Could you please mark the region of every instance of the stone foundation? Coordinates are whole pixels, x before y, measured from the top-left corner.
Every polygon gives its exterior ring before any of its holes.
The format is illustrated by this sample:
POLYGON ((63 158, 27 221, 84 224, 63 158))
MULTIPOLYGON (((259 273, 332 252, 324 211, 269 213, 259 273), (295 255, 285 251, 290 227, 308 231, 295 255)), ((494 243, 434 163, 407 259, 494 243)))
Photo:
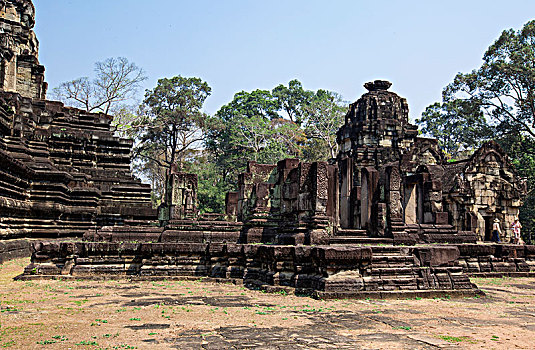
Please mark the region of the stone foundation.
POLYGON ((456 294, 473 295, 479 292, 456 262, 460 252, 457 248, 448 246, 419 247, 369 246, 308 246, 304 245, 290 246, 265 245, 259 244, 170 242, 40 242, 32 244, 32 263, 26 267, 22 279, 63 277, 84 278, 105 278, 128 277, 153 279, 201 277, 242 281, 246 286, 274 291, 283 290, 326 298, 394 297, 450 295, 456 294))
POLYGON ((535 276, 535 246, 531 245, 491 244, 471 244, 467 245, 459 245, 458 247, 460 254, 459 258, 456 262, 456 265, 462 267, 464 271, 472 276, 483 277, 491 277, 514 276, 520 277, 535 276))
POLYGON ((30 244, 29 240, 25 239, 17 239, 13 240, 8 240, 0 241, 0 264, 1 264, 7 261, 19 258, 30 257, 31 255, 30 244))

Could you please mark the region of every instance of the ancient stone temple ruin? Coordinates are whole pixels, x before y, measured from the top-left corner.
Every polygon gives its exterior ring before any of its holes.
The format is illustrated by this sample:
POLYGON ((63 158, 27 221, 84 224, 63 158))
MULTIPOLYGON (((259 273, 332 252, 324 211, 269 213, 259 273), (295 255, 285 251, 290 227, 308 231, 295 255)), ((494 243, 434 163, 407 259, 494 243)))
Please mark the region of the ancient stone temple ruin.
POLYGON ((166 200, 160 208, 159 221, 150 203, 150 188, 132 176, 129 165, 132 141, 115 137, 110 129, 111 118, 106 115, 89 113, 45 99, 46 85, 37 58, 37 41, 33 33, 34 10, 30 0, 0 0, 1 22, 4 28, 0 50, 2 61, 2 88, 0 92, 0 213, 0 256, 12 257, 7 238, 56 237, 69 236, 70 240, 42 239, 31 244, 32 259, 21 278, 112 278, 127 276, 133 279, 177 279, 190 277, 231 281, 257 288, 300 292, 324 298, 367 297, 397 297, 473 295, 480 292, 468 276, 535 275, 535 246, 487 243, 491 222, 498 218, 505 229, 517 214, 526 188, 503 152, 496 143, 487 143, 468 160, 447 163, 436 140, 420 137, 416 126, 409 124, 407 101, 389 90, 391 84, 385 80, 366 83, 368 92, 350 106, 343 125, 337 136, 341 152, 332 161, 309 163, 290 158, 271 165, 250 162, 237 183, 237 191, 226 194, 226 213, 200 215, 197 208, 197 176, 170 169, 166 200))
POLYGON ((38 62, 38 42, 32 29, 34 25, 34 7, 30 0, 0 0, 0 24, 1 28, 0 55, 1 60, 0 81, 0 157, 2 166, 0 170, 0 239, 23 237, 43 237, 80 236, 89 229, 104 225, 125 224, 145 224, 157 217, 150 200, 150 187, 132 176, 130 169, 130 157, 132 141, 115 137, 110 127, 111 119, 108 115, 91 113, 65 106, 61 103, 45 99, 44 67, 38 62))
POLYGON ((375 81, 364 85, 370 91, 350 106, 345 121, 337 136, 340 149, 337 161, 340 171, 340 227, 365 230, 368 235, 393 238, 397 242, 411 243, 424 242, 474 242, 478 240, 490 240, 491 219, 499 219, 507 228, 518 214, 522 198, 526 191, 525 181, 520 179, 504 153, 496 143, 488 142, 468 160, 456 162, 447 162, 435 139, 418 137, 417 127, 409 123, 407 101, 388 90, 391 83, 384 81, 375 81))
MULTIPOLYGON (((493 219, 500 219, 504 228, 509 227, 518 213, 527 187, 496 142, 488 142, 468 160, 447 162, 435 139, 419 137, 417 127, 409 123, 407 100, 388 90, 392 83, 385 81, 375 81, 364 85, 370 91, 350 106, 343 125, 337 135, 340 151, 336 159, 330 164, 321 162, 310 164, 294 159, 283 160, 276 165, 266 165, 250 162, 247 171, 239 177, 238 192, 227 195, 227 213, 233 215, 244 224, 244 243, 252 237, 262 237, 263 242, 290 243, 378 242, 396 244, 435 243, 471 243, 489 240, 493 219)), ((510 230, 504 230, 506 242, 510 239, 510 230)))

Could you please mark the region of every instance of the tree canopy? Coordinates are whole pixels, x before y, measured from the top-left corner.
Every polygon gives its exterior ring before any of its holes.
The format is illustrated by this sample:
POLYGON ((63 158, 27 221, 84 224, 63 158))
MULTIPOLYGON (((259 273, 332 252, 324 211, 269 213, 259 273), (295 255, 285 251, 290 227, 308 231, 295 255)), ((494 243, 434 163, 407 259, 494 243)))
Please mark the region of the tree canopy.
POLYGON ((90 112, 102 112, 109 115, 119 103, 129 100, 134 96, 140 87, 142 82, 146 80, 145 72, 134 63, 123 57, 111 58, 95 63, 95 78, 82 77, 74 80, 62 83, 57 87, 53 89, 53 94, 60 100, 90 112))
POLYGON ((180 76, 170 78, 159 79, 156 88, 147 91, 143 105, 145 112, 143 118, 138 120, 137 131, 137 146, 135 150, 136 155, 141 163, 141 169, 153 176, 170 168, 174 164, 178 164, 181 169, 189 153, 196 148, 200 148, 204 135, 205 120, 207 117, 202 110, 204 102, 211 92, 210 86, 199 78, 187 78, 180 76))
POLYGON ((422 126, 424 132, 438 138, 441 145, 454 157, 460 156, 462 150, 473 150, 487 140, 492 139, 496 140, 510 156, 517 169, 528 181, 529 193, 521 210, 520 214, 527 236, 535 229, 535 197, 532 193, 535 186, 535 21, 530 21, 519 30, 510 29, 504 30, 500 36, 484 53, 482 66, 469 73, 458 73, 452 82, 444 88, 442 102, 429 106, 418 121, 422 126))
POLYGON ((324 161, 337 155, 336 132, 342 124, 345 111, 345 104, 340 95, 325 90, 311 91, 303 89, 302 84, 297 80, 291 80, 287 86, 280 84, 271 91, 265 90, 243 91, 236 94, 231 102, 224 106, 213 116, 205 144, 213 156, 221 175, 227 181, 236 182, 238 174, 244 170, 248 160, 272 164, 284 158, 300 158, 306 161, 324 161))

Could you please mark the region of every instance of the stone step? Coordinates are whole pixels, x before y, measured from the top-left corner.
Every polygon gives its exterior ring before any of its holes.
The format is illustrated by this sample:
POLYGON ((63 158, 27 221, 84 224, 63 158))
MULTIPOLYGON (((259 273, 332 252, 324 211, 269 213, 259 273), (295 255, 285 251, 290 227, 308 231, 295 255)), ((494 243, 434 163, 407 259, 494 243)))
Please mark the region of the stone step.
POLYGON ((360 237, 360 236, 364 237, 368 237, 367 232, 366 230, 358 229, 338 229, 336 232, 336 236, 351 236, 356 237, 356 236, 360 237))
POLYGON ((364 236, 366 237, 358 236, 334 236, 329 239, 329 244, 335 245, 344 244, 366 244, 370 245, 377 244, 393 244, 393 239, 389 238, 370 237, 364 236))
POLYGON ((205 213, 201 215, 198 220, 201 221, 224 221, 224 219, 226 215, 225 214, 217 213, 205 213))
POLYGON ((436 273, 459 274, 462 274, 463 272, 463 268, 460 266, 446 266, 444 267, 433 267, 433 271, 436 273))
POLYGON ((191 234, 191 232, 216 232, 214 231, 221 232, 239 232, 241 231, 241 227, 237 226, 229 227, 223 227, 205 226, 201 226, 179 227, 174 227, 166 226, 167 229, 170 230, 178 232, 182 232, 185 234, 191 234))
POLYGON ((411 255, 380 255, 372 254, 372 263, 376 266, 386 265, 392 267, 403 265, 413 265, 415 261, 415 257, 411 255))
POLYGON ((172 220, 165 226, 169 229, 178 230, 198 230, 203 228, 210 229, 216 228, 225 230, 226 229, 234 230, 239 229, 244 225, 240 222, 224 221, 212 221, 204 220, 206 221, 184 220, 172 220))
POLYGON ((127 226, 145 226, 150 225, 157 222, 158 221, 150 220, 132 219, 130 220, 124 220, 124 225, 127 226))
POLYGON ((379 245, 371 247, 373 252, 377 254, 387 253, 396 254, 402 254, 406 255, 406 251, 407 253, 409 249, 410 248, 402 246, 384 245, 379 245))
POLYGON ((419 278, 415 276, 388 276, 384 277, 372 276, 362 277, 366 286, 371 290, 389 290, 408 289, 412 289, 416 290, 418 287, 418 282, 419 278))
POLYGON ((378 275, 383 276, 418 276, 417 272, 419 268, 414 266, 394 267, 377 267, 373 266, 371 270, 371 275, 374 276, 378 275))

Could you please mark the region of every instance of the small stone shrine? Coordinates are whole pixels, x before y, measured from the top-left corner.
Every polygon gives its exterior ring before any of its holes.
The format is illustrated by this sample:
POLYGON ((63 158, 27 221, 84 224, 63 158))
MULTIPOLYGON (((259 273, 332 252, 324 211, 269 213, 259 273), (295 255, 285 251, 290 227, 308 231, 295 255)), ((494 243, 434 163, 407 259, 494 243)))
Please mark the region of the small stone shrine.
MULTIPOLYGON (((490 240, 491 221, 498 218, 505 228, 510 226, 518 214, 522 199, 526 192, 526 184, 518 175, 499 146, 493 142, 487 143, 468 160, 456 162, 446 162, 436 140, 418 137, 417 127, 408 122, 408 106, 406 100, 389 91, 390 82, 378 80, 364 85, 370 91, 350 106, 344 124, 337 134, 340 151, 336 161, 340 171, 340 228, 365 230, 367 235, 382 237, 391 237, 398 243, 475 242, 479 240, 490 240)), ((508 233, 504 240, 509 241, 510 231, 503 230, 508 233)))
POLYGON ((159 208, 159 218, 160 222, 168 222, 169 220, 186 219, 193 219, 198 216, 197 201, 197 174, 190 174, 178 171, 178 167, 174 165, 167 175, 167 184, 168 188, 166 193, 167 199, 159 208))
POLYGON ((249 162, 245 172, 239 176, 237 191, 226 194, 226 213, 199 215, 197 203, 197 176, 172 169, 168 174, 168 189, 157 220, 156 210, 151 207, 150 188, 132 176, 130 169, 131 140, 114 137, 110 127, 111 116, 86 112, 45 99, 44 68, 38 64, 38 43, 33 33, 34 7, 30 0, 0 0, 1 57, 0 96, 0 258, 14 258, 24 245, 9 238, 44 238, 31 244, 32 260, 19 279, 58 278, 114 278, 122 275, 134 279, 177 279, 190 277, 231 281, 266 290, 305 293, 322 298, 363 298, 465 296, 481 293, 468 276, 535 276, 535 246, 488 243, 492 220, 500 219, 507 243, 511 232, 506 229, 518 214, 527 187, 497 143, 489 142, 464 161, 446 162, 436 140, 419 137, 417 127, 409 123, 407 101, 389 90, 391 83, 379 80, 365 84, 368 92, 350 106, 343 125, 336 136, 341 150, 333 161, 309 163, 290 158, 271 165, 249 162), (59 237, 71 237, 67 240, 46 240, 59 237))

